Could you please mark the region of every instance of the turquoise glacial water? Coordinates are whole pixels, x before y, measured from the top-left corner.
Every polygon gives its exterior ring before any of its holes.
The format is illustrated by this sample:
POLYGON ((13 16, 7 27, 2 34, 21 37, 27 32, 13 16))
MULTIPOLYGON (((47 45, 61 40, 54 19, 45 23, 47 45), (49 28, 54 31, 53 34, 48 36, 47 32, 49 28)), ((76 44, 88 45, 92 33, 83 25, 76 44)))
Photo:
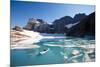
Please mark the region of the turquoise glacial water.
MULTIPOLYGON (((83 53, 87 51, 86 50, 80 47, 76 47, 82 45, 94 44, 95 42, 94 40, 86 39, 71 37, 66 37, 63 35, 54 35, 48 34, 50 35, 44 35, 44 38, 37 43, 34 43, 40 46, 40 48, 24 49, 14 49, 12 50, 11 48, 11 66, 20 66, 35 65, 39 65, 50 64, 54 64, 69 63, 80 62, 84 62, 83 59, 85 54, 83 53), (49 49, 50 50, 46 53, 42 55, 39 53, 45 49, 49 49), (72 54, 73 50, 75 50, 79 51, 79 54, 76 56, 72 54), (74 47, 70 47, 71 46, 75 46, 74 47), (68 47, 66 46, 70 46, 68 47)), ((95 52, 91 54, 90 53, 89 58, 92 59, 90 60, 95 59, 95 52)))

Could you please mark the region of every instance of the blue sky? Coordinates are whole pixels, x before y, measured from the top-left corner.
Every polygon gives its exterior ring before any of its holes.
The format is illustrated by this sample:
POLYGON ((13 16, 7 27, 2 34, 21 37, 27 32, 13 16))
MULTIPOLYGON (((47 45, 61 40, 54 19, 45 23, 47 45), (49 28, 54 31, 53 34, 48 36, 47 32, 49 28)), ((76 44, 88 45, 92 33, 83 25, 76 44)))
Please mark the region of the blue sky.
POLYGON ((74 17, 75 14, 80 13, 86 13, 87 15, 95 11, 95 6, 93 5, 81 5, 77 4, 79 5, 73 4, 59 4, 55 3, 57 4, 53 3, 49 3, 35 2, 31 2, 17 1, 11 1, 11 26, 19 25, 20 26, 25 26, 29 18, 42 19, 45 21, 47 21, 49 23, 53 22, 55 19, 58 19, 64 16, 69 16, 74 17))

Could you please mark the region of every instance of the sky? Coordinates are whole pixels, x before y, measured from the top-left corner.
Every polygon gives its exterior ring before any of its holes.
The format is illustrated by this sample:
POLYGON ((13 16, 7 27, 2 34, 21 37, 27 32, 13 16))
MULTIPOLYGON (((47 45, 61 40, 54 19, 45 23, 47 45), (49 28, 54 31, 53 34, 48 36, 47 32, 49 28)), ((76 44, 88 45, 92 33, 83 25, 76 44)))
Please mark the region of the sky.
POLYGON ((10 19, 11 17, 11 27, 15 26, 16 25, 23 27, 24 26, 27 24, 29 18, 42 19, 47 22, 50 23, 51 23, 55 20, 65 16, 69 16, 74 17, 75 14, 82 13, 86 13, 84 14, 88 15, 93 12, 95 11, 95 6, 93 5, 86 5, 72 4, 65 4, 51 3, 36 2, 31 2, 17 1, 11 1, 11 9, 10 7, 11 12, 10 15, 11 13, 10 19))

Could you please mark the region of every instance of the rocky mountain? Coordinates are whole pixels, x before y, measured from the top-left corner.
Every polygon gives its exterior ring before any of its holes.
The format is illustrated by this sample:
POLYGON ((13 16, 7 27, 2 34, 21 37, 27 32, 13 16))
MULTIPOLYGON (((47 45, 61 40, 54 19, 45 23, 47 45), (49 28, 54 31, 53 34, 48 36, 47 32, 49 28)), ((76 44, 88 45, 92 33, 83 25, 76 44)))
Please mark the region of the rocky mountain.
POLYGON ((33 18, 29 18, 28 22, 25 27, 22 28, 28 30, 33 30, 37 28, 40 24, 40 22, 33 18))
POLYGON ((85 13, 78 13, 80 14, 76 14, 73 19, 74 19, 74 22, 78 22, 83 19, 87 16, 85 13))
POLYGON ((54 29, 55 33, 65 33, 65 29, 66 29, 73 26, 74 25, 78 22, 86 17, 86 15, 84 14, 79 14, 81 13, 77 14, 73 17, 75 18, 69 17, 71 16, 66 16, 56 20, 53 22, 54 29), (66 27, 68 28, 65 28, 66 27))
POLYGON ((76 25, 69 29, 66 33, 67 36, 80 36, 91 35, 95 35, 95 12, 92 13, 83 19, 76 25))
POLYGON ((28 22, 24 28, 23 26, 23 29, 35 31, 42 33, 59 33, 57 34, 61 33, 65 33, 68 32, 70 28, 76 25, 87 16, 88 15, 86 15, 83 13, 78 13, 80 14, 76 14, 73 18, 69 16, 65 16, 60 18, 61 19, 57 19, 52 22, 52 24, 48 24, 48 23, 41 19, 37 19, 31 18, 28 20, 28 22))
POLYGON ((64 33, 65 31, 64 32, 65 25, 69 24, 74 22, 72 17, 68 16, 64 16, 66 17, 63 17, 54 21, 53 24, 54 29, 55 33, 64 33))
POLYGON ((23 29, 30 30, 42 33, 52 33, 51 27, 52 26, 48 24, 48 23, 41 19, 37 19, 31 18, 28 20, 28 22, 24 28, 23 26, 23 29))
POLYGON ((17 26, 16 25, 15 27, 11 29, 18 31, 23 31, 23 29, 21 27, 17 26))

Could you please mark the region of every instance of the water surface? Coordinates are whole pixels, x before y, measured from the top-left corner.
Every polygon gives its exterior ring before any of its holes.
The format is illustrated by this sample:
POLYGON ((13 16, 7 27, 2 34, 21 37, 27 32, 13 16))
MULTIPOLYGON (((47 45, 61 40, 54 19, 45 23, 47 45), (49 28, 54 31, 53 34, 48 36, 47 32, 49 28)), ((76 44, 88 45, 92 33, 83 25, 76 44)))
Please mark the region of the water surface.
MULTIPOLYGON (((34 43, 40 46, 40 48, 24 49, 17 49, 11 50, 11 66, 18 66, 33 65, 37 65, 50 64, 54 64, 67 63, 80 62, 84 62, 84 58, 86 50, 87 49, 80 48, 82 47, 78 47, 76 46, 84 45, 95 44, 95 41, 90 39, 83 38, 69 37, 65 37, 65 36, 61 34, 56 34, 58 35, 54 34, 44 34, 43 36, 45 37, 37 43, 34 43), (45 49, 49 49, 50 50, 46 53, 42 55, 39 53, 45 49), (80 53, 76 56, 71 53, 75 50, 76 50, 80 53)), ((86 58, 94 61, 95 55, 94 51, 92 54, 88 55, 89 57, 86 58)))

